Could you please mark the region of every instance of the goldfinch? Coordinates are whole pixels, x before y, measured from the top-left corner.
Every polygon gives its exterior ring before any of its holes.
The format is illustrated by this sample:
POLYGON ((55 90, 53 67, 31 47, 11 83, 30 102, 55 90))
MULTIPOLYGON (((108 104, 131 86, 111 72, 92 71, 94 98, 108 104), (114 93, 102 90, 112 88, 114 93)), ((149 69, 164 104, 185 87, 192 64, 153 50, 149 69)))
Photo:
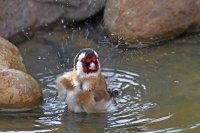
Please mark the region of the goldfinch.
POLYGON ((106 82, 100 71, 100 63, 98 59, 98 55, 97 52, 90 48, 85 48, 80 51, 76 56, 74 60, 74 66, 73 70, 63 74, 63 75, 57 77, 56 81, 56 85, 58 89, 58 98, 63 101, 67 104, 68 110, 72 111, 76 113, 80 112, 93 113, 100 113, 108 111, 113 111, 116 109, 114 105, 112 100, 113 100, 111 93, 108 91, 107 87, 106 82))

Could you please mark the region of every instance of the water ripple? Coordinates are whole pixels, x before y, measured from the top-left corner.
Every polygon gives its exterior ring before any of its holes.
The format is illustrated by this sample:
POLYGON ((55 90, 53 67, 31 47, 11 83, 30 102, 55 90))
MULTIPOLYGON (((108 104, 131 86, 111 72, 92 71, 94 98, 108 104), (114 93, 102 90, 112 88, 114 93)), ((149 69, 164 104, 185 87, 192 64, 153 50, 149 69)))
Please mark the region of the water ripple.
MULTIPOLYGON (((140 75, 130 72, 126 71, 107 68, 102 68, 102 73, 106 80, 109 89, 115 89, 120 93, 115 99, 117 110, 113 113, 104 117, 104 119, 99 118, 99 125, 104 125, 105 131, 108 132, 113 131, 117 131, 117 129, 121 129, 118 131, 126 130, 130 130, 134 127, 135 129, 152 120, 149 118, 145 118, 144 112, 149 109, 154 107, 155 104, 147 101, 143 101, 143 96, 147 90, 146 86, 140 82, 140 75), (105 128, 105 123, 107 125, 105 128)), ((66 105, 62 102, 57 100, 56 95, 57 97, 57 92, 55 86, 55 82, 56 77, 55 75, 45 76, 41 74, 38 74, 41 83, 43 87, 44 99, 44 103, 41 107, 44 112, 44 116, 40 117, 36 122, 47 125, 62 125, 63 119, 68 120, 68 118, 79 117, 74 115, 72 116, 69 114, 63 117, 60 117, 64 115, 66 105)), ((76 119, 75 123, 83 121, 83 120, 77 121, 76 119)), ((90 122, 90 117, 87 118, 88 122, 90 122)), ((101 126, 96 128, 102 128, 101 126)))
POLYGON ((110 127, 109 126, 108 131, 116 131, 119 127, 120 131, 118 132, 123 132, 122 129, 126 130, 130 130, 133 128, 138 128, 142 126, 142 125, 151 121, 151 119, 149 118, 145 118, 144 112, 149 109, 154 107, 157 104, 146 101, 143 101, 142 98, 145 93, 146 93, 147 89, 147 88, 144 84, 140 83, 139 77, 141 75, 130 72, 122 70, 117 70, 113 69, 103 68, 101 73, 105 76, 108 86, 108 88, 117 89, 119 92, 119 96, 115 98, 116 104, 118 110, 113 113, 113 115, 108 118, 108 122, 110 127))

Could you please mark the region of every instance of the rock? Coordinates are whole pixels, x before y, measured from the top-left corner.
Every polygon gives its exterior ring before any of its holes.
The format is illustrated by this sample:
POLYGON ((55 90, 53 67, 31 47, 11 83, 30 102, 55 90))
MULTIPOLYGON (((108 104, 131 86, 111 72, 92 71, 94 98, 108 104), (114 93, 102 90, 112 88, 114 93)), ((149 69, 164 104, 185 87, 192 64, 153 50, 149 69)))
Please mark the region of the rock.
POLYGON ((23 38, 28 38, 34 34, 35 29, 39 27, 44 25, 46 26, 56 21, 61 17, 65 19, 65 23, 71 23, 71 22, 83 20, 93 15, 103 8, 104 4, 106 0, 100 0, 102 1, 94 0, 40 0, 29 0, 23 1, 19 0, 11 1, 0 0, 0 36, 1 36, 8 39, 21 41, 25 39, 23 38), (14 39, 12 39, 13 37, 14 35, 14 39))
POLYGON ((43 99, 42 91, 40 86, 39 85, 30 75, 26 73, 26 69, 23 63, 22 62, 23 60, 21 55, 18 49, 12 44, 6 40, 0 37, 0 111, 24 111, 33 109, 37 107, 42 103, 43 99))
POLYGON ((12 44, 6 40, 1 37, 0 38, 0 69, 9 69, 11 68, 16 69, 21 71, 26 72, 26 69, 23 63, 22 62, 23 60, 21 55, 18 49, 12 44))
POLYGON ((67 0, 71 4, 67 5, 66 4, 66 8, 67 8, 65 13, 63 17, 69 21, 69 22, 72 21, 80 21, 90 17, 98 12, 103 8, 106 1, 107 0, 67 0), (71 7, 68 5, 72 5, 71 7))
POLYGON ((104 15, 104 23, 108 36, 113 39, 114 42, 122 42, 126 44, 131 44, 138 43, 136 44, 147 43, 153 43, 175 38, 176 37, 182 34, 188 30, 192 27, 197 27, 200 23, 200 4, 200 0, 175 0, 177 1, 171 0, 160 1, 156 0, 107 0, 104 15))
POLYGON ((4 70, 0 70, 0 111, 25 111, 33 109, 37 107, 41 104, 43 100, 42 96, 42 92, 40 87, 36 81, 29 75, 28 74, 18 70, 14 69, 2 69, 4 70))

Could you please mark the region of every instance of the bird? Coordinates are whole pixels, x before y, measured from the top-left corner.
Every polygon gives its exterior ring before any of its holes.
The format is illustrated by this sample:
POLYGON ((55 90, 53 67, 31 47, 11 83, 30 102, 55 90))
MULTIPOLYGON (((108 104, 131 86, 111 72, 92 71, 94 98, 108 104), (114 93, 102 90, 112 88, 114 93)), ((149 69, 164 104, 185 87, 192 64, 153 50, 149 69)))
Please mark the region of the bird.
POLYGON ((58 76, 55 82, 56 82, 56 86, 58 91, 58 99, 63 101, 67 104, 68 110, 77 113, 85 112, 88 113, 95 113, 112 112, 117 109, 116 108, 113 102, 113 98, 112 94, 110 90, 108 90, 106 82, 104 77, 101 73, 101 68, 97 52, 91 48, 85 48, 81 50, 80 50, 76 56, 75 57, 74 62, 74 66, 72 70, 64 73, 64 74, 58 76))

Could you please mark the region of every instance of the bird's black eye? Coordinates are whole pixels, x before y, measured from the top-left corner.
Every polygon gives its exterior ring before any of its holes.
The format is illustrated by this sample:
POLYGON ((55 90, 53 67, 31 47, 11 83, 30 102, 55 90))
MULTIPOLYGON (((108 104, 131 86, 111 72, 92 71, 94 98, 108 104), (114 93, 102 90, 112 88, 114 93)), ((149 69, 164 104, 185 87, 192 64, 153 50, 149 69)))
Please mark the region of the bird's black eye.
POLYGON ((94 62, 95 64, 96 66, 98 63, 98 61, 94 62))
POLYGON ((90 64, 90 63, 82 61, 81 61, 83 66, 89 66, 90 64))

